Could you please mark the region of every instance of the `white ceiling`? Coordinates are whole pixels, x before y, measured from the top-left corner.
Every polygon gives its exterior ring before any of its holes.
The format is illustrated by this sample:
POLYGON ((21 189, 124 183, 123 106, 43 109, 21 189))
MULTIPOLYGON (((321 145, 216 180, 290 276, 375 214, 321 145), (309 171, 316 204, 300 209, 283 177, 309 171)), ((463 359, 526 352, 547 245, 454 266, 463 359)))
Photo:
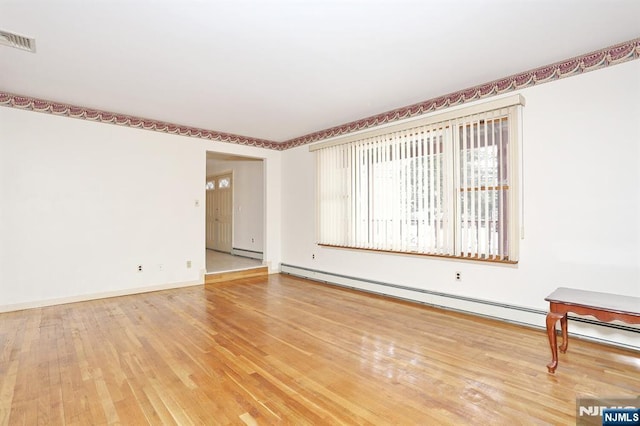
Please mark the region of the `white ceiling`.
POLYGON ((636 0, 439 0, 45 0, 0 0, 0 28, 36 38, 36 54, 0 46, 0 91, 252 137, 282 141, 531 69, 639 37, 640 1, 636 0))

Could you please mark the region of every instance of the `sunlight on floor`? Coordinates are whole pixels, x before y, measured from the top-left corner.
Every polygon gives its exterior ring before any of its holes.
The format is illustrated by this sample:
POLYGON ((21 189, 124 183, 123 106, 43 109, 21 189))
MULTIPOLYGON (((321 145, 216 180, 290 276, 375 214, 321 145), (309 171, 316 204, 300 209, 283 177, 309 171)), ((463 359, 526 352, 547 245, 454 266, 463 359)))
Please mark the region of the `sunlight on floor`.
POLYGON ((232 255, 227 253, 218 252, 213 250, 206 250, 206 267, 207 273, 216 272, 241 270, 251 268, 257 267, 262 265, 262 261, 245 257, 232 255))

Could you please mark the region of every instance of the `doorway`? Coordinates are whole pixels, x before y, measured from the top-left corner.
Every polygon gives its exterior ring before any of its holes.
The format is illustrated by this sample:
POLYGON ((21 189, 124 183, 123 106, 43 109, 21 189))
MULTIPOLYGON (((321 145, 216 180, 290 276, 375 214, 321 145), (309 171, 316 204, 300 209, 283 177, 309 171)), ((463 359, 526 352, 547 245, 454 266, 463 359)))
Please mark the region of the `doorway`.
POLYGON ((266 189, 264 171, 264 159, 214 152, 206 152, 206 170, 205 174, 206 190, 203 202, 205 217, 205 245, 206 269, 207 274, 260 266, 263 262, 265 214, 264 205, 266 189))
POLYGON ((233 181, 232 172, 219 175, 207 177, 206 188, 206 248, 226 253, 231 253, 232 247, 233 215, 233 181))

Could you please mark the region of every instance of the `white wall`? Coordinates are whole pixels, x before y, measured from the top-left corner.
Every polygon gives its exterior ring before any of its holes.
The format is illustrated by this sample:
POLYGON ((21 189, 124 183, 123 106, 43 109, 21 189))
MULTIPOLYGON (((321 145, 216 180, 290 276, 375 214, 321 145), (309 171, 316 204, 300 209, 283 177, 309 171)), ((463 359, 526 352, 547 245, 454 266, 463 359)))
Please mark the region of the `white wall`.
MULTIPOLYGON (((520 263, 516 265, 495 265, 483 263, 318 247, 315 243, 315 157, 305 146, 283 152, 283 263, 300 267, 415 288, 542 310, 549 308, 544 298, 559 285, 640 297, 640 60, 522 90, 527 103, 524 109, 523 133, 524 153, 524 213, 525 239, 521 241, 520 263), (462 273, 462 282, 456 282, 453 275, 457 270, 462 273)), ((571 324, 572 329, 584 335, 638 347, 637 334, 582 324, 571 324)), ((421 300, 422 295, 351 282, 353 286, 421 300)), ((524 314, 510 319, 544 325, 544 318, 538 315, 533 322, 524 314)), ((503 316, 497 309, 492 315, 503 316)))
MULTIPOLYGON (((640 111, 640 60, 523 90, 527 103, 524 113, 524 157, 525 239, 521 241, 521 262, 514 266, 324 248, 315 245, 315 161, 307 146, 281 152, 146 131, 0 107, 0 311, 109 294, 118 294, 201 282, 204 269, 204 186, 207 150, 264 158, 264 255, 271 272, 277 272, 281 260, 287 264, 410 287, 543 310, 547 309, 544 297, 559 285, 640 296, 640 111), (462 271, 463 281, 453 281, 455 271, 462 271), (143 274, 134 270, 139 263, 144 266, 143 274), (186 260, 193 260, 192 269, 186 269, 186 260)), ((571 328, 587 335, 637 346, 637 335, 574 323, 571 328)), ((390 290, 389 294, 420 298, 390 290)))
POLYGON ((280 152, 141 130, 62 117, 10 108, 0 108, 0 311, 73 300, 200 283, 205 268, 204 231, 204 187, 207 150, 265 158, 265 179, 269 183, 265 213, 265 259, 274 273, 280 263, 280 179, 281 173, 280 152), (143 264, 143 272, 138 274, 136 267, 143 264), (192 268, 186 268, 187 259, 192 261, 192 268))
POLYGON ((229 172, 233 172, 233 248, 259 252, 263 251, 264 207, 264 194, 265 184, 263 174, 263 162, 254 160, 231 161, 211 159, 207 161, 207 175, 214 175, 229 172))

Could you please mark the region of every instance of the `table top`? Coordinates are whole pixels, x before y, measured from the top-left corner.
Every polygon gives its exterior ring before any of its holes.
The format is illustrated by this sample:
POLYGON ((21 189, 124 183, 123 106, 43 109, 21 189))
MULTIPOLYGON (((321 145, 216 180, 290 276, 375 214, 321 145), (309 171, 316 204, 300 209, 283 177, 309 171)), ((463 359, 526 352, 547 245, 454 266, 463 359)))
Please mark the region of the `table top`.
POLYGON ((560 287, 544 299, 545 301, 574 305, 584 306, 598 309, 602 309, 628 313, 632 313, 640 315, 640 297, 627 296, 591 291, 562 287, 560 287))

